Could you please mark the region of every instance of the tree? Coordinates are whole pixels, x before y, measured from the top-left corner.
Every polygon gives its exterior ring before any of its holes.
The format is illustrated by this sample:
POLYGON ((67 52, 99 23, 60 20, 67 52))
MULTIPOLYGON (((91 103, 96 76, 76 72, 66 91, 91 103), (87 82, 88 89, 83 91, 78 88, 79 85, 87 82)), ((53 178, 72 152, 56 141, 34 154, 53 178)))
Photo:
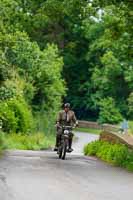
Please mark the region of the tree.
POLYGON ((122 117, 118 109, 116 108, 114 100, 111 98, 106 98, 102 99, 99 103, 100 108, 99 117, 99 123, 109 123, 114 124, 119 123, 122 119, 122 117))
MULTIPOLYGON (((111 2, 111 5, 107 5, 103 3, 105 1, 102 1, 102 5, 101 9, 100 14, 96 15, 95 13, 95 17, 84 20, 83 24, 84 26, 85 36, 89 42, 89 48, 87 56, 87 59, 89 63, 89 70, 91 73, 91 84, 89 84, 88 93, 86 94, 90 100, 88 105, 96 105, 94 111, 98 112, 98 101, 102 98, 109 96, 115 99, 116 105, 120 110, 123 115, 127 117, 128 107, 126 102, 129 95, 132 89, 132 83, 131 50, 130 46, 131 36, 131 30, 127 28, 127 23, 130 23, 129 15, 127 15, 127 10, 131 11, 127 4, 122 3, 119 5, 111 2)), ((95 10, 96 6, 95 0, 90 6, 95 10)), ((99 6, 98 10, 100 10, 101 3, 99 1, 99 6)), ((94 109, 94 107, 91 108, 94 109)))
POLYGON ((129 95, 128 102, 128 112, 130 119, 133 119, 133 92, 129 95))
POLYGON ((62 101, 70 101, 72 107, 76 112, 78 118, 97 120, 99 116, 100 109, 99 102, 103 99, 111 98, 115 103, 115 108, 125 117, 129 117, 129 106, 127 103, 133 88, 133 78, 131 40, 132 39, 131 2, 127 0, 120 1, 110 0, 112 1, 98 0, 89 1, 83 0, 37 0, 31 0, 27 1, 21 0, 2 0, 0 3, 1 10, 0 17, 0 42, 1 46, 0 53, 1 61, 0 66, 1 86, 0 91, 2 95, 4 91, 6 98, 14 97, 21 93, 31 107, 35 111, 42 112, 41 110, 52 113, 56 113, 62 101), (7 74, 7 68, 13 76, 8 78, 7 74), (10 89, 9 85, 13 86, 10 89), (65 87, 69 88, 66 91, 65 87))

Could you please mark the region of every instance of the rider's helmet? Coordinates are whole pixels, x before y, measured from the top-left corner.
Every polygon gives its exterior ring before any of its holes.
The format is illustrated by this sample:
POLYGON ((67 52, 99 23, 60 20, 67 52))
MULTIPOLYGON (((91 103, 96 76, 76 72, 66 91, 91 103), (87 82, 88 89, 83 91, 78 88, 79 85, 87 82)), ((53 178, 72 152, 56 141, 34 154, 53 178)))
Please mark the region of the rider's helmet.
POLYGON ((70 103, 65 103, 64 106, 64 108, 70 108, 70 103))

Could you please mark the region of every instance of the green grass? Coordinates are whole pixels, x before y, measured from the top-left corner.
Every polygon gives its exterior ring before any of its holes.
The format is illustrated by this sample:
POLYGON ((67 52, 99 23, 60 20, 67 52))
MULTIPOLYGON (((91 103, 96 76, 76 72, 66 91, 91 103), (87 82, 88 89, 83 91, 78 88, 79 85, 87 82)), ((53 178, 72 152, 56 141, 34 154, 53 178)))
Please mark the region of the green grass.
POLYGON ((100 141, 95 141, 90 143, 84 147, 84 154, 87 155, 95 156, 101 159, 102 160, 107 162, 113 165, 122 167, 127 169, 128 170, 133 172, 133 150, 129 150, 127 146, 122 144, 112 144, 108 142, 100 141))
POLYGON ((84 133, 89 133, 92 134, 90 133, 95 134, 100 134, 101 132, 101 130, 99 129, 85 128, 76 128, 75 131, 86 132, 84 133))
POLYGON ((5 134, 4 137, 4 145, 6 148, 7 149, 11 149, 16 150, 14 149, 25 150, 42 150, 50 148, 54 145, 55 141, 53 140, 55 140, 54 136, 46 136, 42 133, 38 133, 30 135, 19 134, 13 133, 15 134, 5 134))
POLYGON ((4 136, 4 134, 1 130, 0 133, 0 156, 1 156, 4 149, 6 149, 5 141, 4 136))

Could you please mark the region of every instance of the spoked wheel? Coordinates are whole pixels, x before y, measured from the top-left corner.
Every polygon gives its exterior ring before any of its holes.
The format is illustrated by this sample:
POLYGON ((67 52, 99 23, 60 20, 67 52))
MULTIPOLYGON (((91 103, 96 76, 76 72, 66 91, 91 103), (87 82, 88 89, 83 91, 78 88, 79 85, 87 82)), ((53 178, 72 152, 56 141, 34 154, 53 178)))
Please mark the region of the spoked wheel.
POLYGON ((62 151, 62 160, 65 160, 67 148, 67 144, 64 144, 62 151))

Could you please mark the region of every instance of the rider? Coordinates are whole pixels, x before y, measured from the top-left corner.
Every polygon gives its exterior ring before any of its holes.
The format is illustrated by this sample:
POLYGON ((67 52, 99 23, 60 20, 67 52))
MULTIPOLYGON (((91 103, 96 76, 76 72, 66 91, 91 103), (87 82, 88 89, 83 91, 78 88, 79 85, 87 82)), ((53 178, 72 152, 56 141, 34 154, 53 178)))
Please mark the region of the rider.
MULTIPOLYGON (((75 113, 71 110, 70 109, 70 105, 69 103, 65 103, 64 106, 64 110, 60 111, 57 118, 56 128, 57 126, 56 140, 56 144, 54 150, 57 151, 59 146, 61 136, 62 132, 62 128, 61 130, 60 126, 74 126, 78 125, 78 122, 76 118, 75 113)), ((72 146, 72 141, 73 135, 72 133, 69 139, 69 147, 68 151, 70 152, 73 151, 72 146)))

